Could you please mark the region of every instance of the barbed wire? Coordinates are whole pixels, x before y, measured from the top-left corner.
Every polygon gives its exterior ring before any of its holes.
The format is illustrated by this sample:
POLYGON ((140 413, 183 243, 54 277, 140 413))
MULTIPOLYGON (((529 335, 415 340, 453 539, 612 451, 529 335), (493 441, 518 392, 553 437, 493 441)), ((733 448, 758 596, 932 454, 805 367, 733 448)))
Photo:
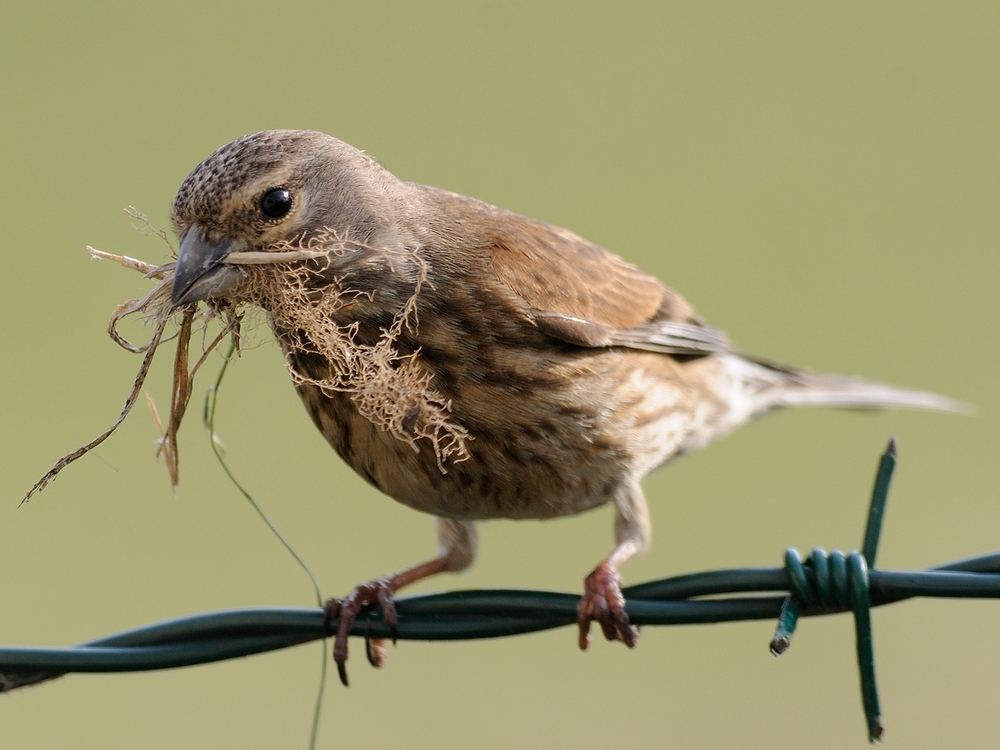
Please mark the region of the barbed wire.
MULTIPOLYGON (((697 624, 772 619, 779 621, 769 648, 776 656, 787 650, 799 618, 847 612, 854 614, 863 706, 870 742, 880 738, 883 731, 875 674, 870 608, 917 597, 1000 598, 1000 551, 963 559, 919 571, 878 570, 874 567, 891 478, 896 462, 895 440, 891 440, 879 464, 861 550, 845 553, 814 548, 805 560, 795 548, 786 551, 783 566, 714 570, 652 581, 623 589, 630 621, 639 626, 697 624)), ((201 613, 152 624, 69 647, 0 646, 0 693, 75 672, 126 672, 168 669, 248 656, 325 638, 337 630, 337 621, 325 624, 321 608, 265 607, 201 613)), ((398 623, 393 633, 383 622, 379 605, 368 607, 353 625, 351 636, 405 640, 465 640, 500 637, 575 625, 578 594, 524 590, 488 589, 400 597, 396 602, 398 623)))

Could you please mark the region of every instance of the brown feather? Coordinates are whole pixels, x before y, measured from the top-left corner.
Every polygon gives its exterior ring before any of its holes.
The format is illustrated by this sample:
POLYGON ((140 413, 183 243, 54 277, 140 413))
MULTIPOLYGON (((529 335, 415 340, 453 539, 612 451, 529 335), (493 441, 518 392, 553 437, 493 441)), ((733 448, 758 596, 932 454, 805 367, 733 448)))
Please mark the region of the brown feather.
POLYGON ((704 325, 686 300, 653 277, 615 255, 567 230, 495 209, 502 217, 493 217, 496 236, 489 249, 494 271, 503 283, 531 307, 535 324, 548 335, 575 345, 593 347, 618 346, 686 355, 726 350, 729 344, 722 334, 704 325))
POLYGON ((500 280, 538 312, 562 314, 615 329, 629 328, 652 319, 664 305, 664 299, 670 292, 656 279, 620 258, 566 230, 496 209, 491 226, 494 235, 489 250, 494 270, 500 280))

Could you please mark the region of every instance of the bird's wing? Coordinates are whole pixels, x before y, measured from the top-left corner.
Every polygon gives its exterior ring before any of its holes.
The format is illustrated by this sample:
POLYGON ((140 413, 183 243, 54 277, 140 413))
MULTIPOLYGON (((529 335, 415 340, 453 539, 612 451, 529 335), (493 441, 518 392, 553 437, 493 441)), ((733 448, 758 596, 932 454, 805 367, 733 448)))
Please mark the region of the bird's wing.
POLYGON ((491 222, 496 231, 489 243, 490 259, 497 277, 529 306, 529 313, 538 327, 548 335, 575 345, 590 347, 619 346, 672 354, 697 355, 729 349, 728 341, 722 333, 705 325, 686 301, 653 277, 615 255, 564 229, 505 213, 491 222))

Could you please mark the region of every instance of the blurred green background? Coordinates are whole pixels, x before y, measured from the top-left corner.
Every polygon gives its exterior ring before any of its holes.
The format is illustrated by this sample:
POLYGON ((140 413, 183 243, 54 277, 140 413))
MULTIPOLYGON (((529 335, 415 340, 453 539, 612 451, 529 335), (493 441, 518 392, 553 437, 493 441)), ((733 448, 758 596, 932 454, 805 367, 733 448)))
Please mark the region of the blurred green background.
MULTIPOLYGON (((977 404, 975 418, 900 412, 874 416, 810 411, 770 417, 646 480, 655 524, 654 550, 625 568, 627 582, 715 567, 778 564, 785 546, 857 547, 877 457, 891 433, 902 451, 879 562, 883 567, 914 568, 996 548, 1000 518, 997 302, 1000 228, 1000 10, 994 4, 604 3, 464 2, 426 4, 6 3, 0 11, 0 224, 3 228, 0 434, 0 643, 65 645, 167 617, 233 606, 312 603, 308 582, 222 475, 197 420, 200 400, 220 359, 209 361, 181 438, 181 483, 175 495, 154 455, 155 428, 142 403, 115 436, 21 509, 19 497, 59 456, 103 430, 117 414, 139 362, 104 335, 114 305, 149 288, 135 273, 87 258, 85 244, 158 262, 167 258, 163 244, 134 232, 122 209, 133 204, 164 228, 175 189, 192 168, 213 149, 248 131, 279 127, 322 129, 370 152, 401 177, 458 191, 570 228, 658 274, 748 351, 785 361, 944 393, 977 404)), ((322 713, 321 747, 865 747, 850 617, 803 622, 792 650, 778 662, 767 653, 772 623, 646 630, 636 652, 601 642, 582 655, 570 629, 496 641, 449 644, 400 643, 380 673, 368 668, 355 644, 350 691, 331 683, 322 713)), ((9 748, 305 747, 319 671, 318 645, 228 663, 144 675, 78 675, 0 699, 0 742, 9 748)), ((289 384, 276 348, 262 328, 226 381, 217 421, 234 469, 317 572, 328 596, 433 552, 432 522, 376 493, 344 467, 313 428, 289 384)), ((875 611, 876 654, 889 747, 997 747, 1000 603, 920 601, 875 611)), ((580 591, 582 578, 610 547, 612 514, 605 509, 562 522, 487 523, 478 564, 465 577, 434 580, 421 588, 503 586, 580 591)), ((165 351, 145 389, 165 410, 169 395, 169 356, 165 351)))

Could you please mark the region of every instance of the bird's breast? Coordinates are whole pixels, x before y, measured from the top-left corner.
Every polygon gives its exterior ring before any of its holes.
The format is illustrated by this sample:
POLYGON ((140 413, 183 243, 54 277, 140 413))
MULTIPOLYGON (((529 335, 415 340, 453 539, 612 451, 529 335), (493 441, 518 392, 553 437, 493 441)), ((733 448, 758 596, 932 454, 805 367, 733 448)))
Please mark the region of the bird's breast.
MULTIPOLYGON (((429 381, 448 404, 450 417, 467 433, 465 456, 442 462, 430 438, 402 439, 363 414, 356 393, 329 391, 302 381, 296 387, 317 428, 348 465, 375 487, 410 507, 439 516, 467 519, 500 518, 545 518, 574 514, 612 500, 623 483, 632 482, 679 451, 691 433, 708 415, 697 412, 698 399, 677 372, 678 364, 661 355, 615 350, 585 350, 553 342, 524 341, 518 346, 475 347, 461 355, 427 344, 417 350, 416 360, 432 377, 429 381)), ((325 364, 290 355, 293 366, 314 373, 325 364)))

